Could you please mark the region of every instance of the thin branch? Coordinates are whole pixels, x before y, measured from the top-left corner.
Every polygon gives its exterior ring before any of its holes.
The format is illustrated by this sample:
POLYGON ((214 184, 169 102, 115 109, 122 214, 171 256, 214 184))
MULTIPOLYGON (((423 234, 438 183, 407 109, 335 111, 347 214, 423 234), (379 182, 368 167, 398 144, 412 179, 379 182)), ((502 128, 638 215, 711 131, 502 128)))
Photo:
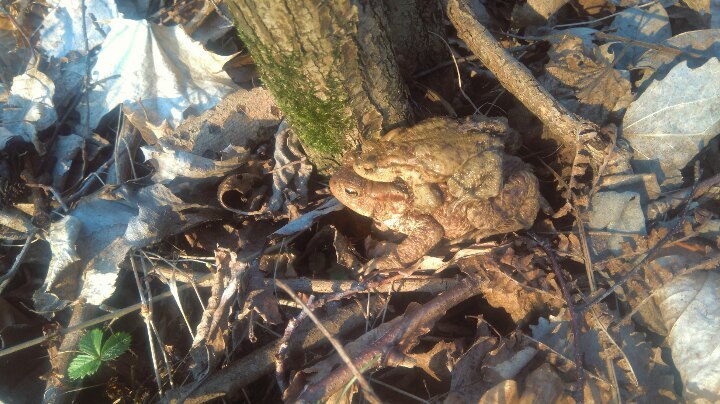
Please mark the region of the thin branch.
MULTIPOLYGON (((530 71, 501 46, 486 27, 479 23, 476 15, 466 0, 449 0, 447 8, 448 16, 457 30, 459 36, 479 59, 487 69, 495 75, 502 86, 512 94, 536 116, 540 119, 549 130, 551 135, 560 143, 567 146, 577 147, 582 143, 587 141, 582 139, 582 134, 592 132, 597 133, 597 129, 593 124, 585 122, 562 105, 539 84, 530 71)), ((605 148, 604 141, 593 140, 590 150, 595 160, 601 160, 602 152, 605 148)))
POLYGON ((470 98, 464 91, 460 72, 457 60, 454 53, 452 49, 446 41, 439 34, 429 31, 430 34, 434 35, 440 39, 444 44, 448 50, 452 58, 456 73, 458 82, 458 86, 459 90, 463 96, 470 104, 473 108, 476 114, 478 110, 478 108, 470 98))
POLYGON ((572 295, 570 293, 561 270, 553 253, 549 247, 541 240, 531 234, 531 236, 545 252, 551 263, 552 268, 569 310, 571 326, 573 334, 573 340, 575 357, 574 358, 576 370, 576 388, 575 395, 576 402, 581 403, 584 401, 583 393, 584 389, 585 378, 583 360, 583 354, 581 345, 582 327, 582 319, 575 307, 572 295))
POLYGON ((372 403, 380 403, 382 402, 377 396, 365 377, 360 373, 343 347, 334 336, 331 335, 322 323, 297 295, 285 284, 281 280, 276 280, 275 283, 297 303, 301 305, 303 309, 318 328, 325 336, 353 374, 362 388, 365 394, 365 398, 372 403))
MULTIPOLYGON (((247 385, 274 371, 275 355, 278 349, 279 342, 275 341, 253 349, 249 353, 214 373, 198 386, 192 384, 179 387, 167 392, 164 402, 202 403, 225 396, 230 402, 247 385)), ((362 300, 357 304, 345 305, 332 314, 323 317, 322 321, 328 331, 341 337, 345 337, 356 331, 366 323, 365 316, 361 309, 366 303, 362 300)), ((325 345, 327 341, 322 333, 309 322, 300 326, 290 342, 290 351, 298 353, 313 350, 325 345)), ((384 305, 382 299, 372 299, 369 303, 371 316, 377 315, 384 305)))
MULTIPOLYGON (((372 362, 376 363, 375 367, 381 366, 386 358, 396 348, 397 344, 408 338, 413 338, 443 316, 449 309, 471 297, 482 293, 478 285, 478 280, 473 278, 465 278, 453 288, 443 293, 424 305, 420 308, 391 321, 390 325, 379 338, 375 339, 365 350, 355 355, 353 362, 356 367, 363 368, 372 362), (381 360, 376 362, 379 354, 381 360)), ((340 367, 333 370, 322 382, 306 386, 297 401, 315 402, 321 400, 330 392, 336 391, 351 380, 353 373, 346 367, 340 367)), ((368 333, 372 333, 376 330, 372 330, 368 333)))
MULTIPOLYGON (((38 231, 38 229, 33 229, 28 235, 24 244, 21 250, 16 256, 12 266, 7 273, 0 277, 0 293, 4 292, 3 291, 12 280, 16 274, 20 267, 29 248, 29 247, 38 231)), ((0 351, 1 354, 4 351, 0 351)))
MULTIPOLYGON (((380 283, 370 283, 348 280, 332 280, 301 278, 284 279, 284 281, 295 293, 320 294, 332 294, 354 290, 363 292, 367 289, 375 293, 424 293, 437 294, 453 288, 459 281, 451 278, 414 277, 400 279, 386 280, 380 283)), ((186 283, 195 283, 197 287, 207 288, 212 284, 208 281, 197 281, 203 274, 195 272, 182 272, 177 268, 159 264, 154 264, 149 273, 158 275, 163 282, 174 277, 177 282, 186 283)), ((274 279, 263 279, 264 287, 275 288, 274 279)))
POLYGON ((135 259, 131 258, 130 260, 136 284, 141 301, 142 306, 141 311, 141 315, 145 323, 148 338, 148 342, 150 349, 150 353, 159 394, 162 398, 163 392, 161 379, 157 365, 157 360, 154 341, 152 333, 151 321, 152 313, 145 296, 139 275, 135 259))
POLYGON ((597 38, 621 42, 654 50, 675 56, 688 55, 695 58, 700 58, 707 59, 710 57, 701 53, 690 50, 686 50, 670 46, 640 41, 599 31, 594 33, 597 38))
POLYGON ((661 239, 657 244, 646 253, 644 257, 637 262, 631 269, 622 276, 608 289, 590 298, 583 304, 577 307, 578 312, 583 312, 592 306, 598 303, 608 297, 637 273, 648 261, 652 259, 655 255, 681 228, 685 222, 691 205, 689 202, 693 194, 691 191, 691 195, 687 202, 679 219, 666 236, 661 239))
MULTIPOLYGON (((172 368, 166 352, 163 348, 166 346, 162 338, 161 333, 157 331, 156 325, 152 319, 152 313, 154 312, 153 303, 154 302, 150 284, 150 278, 148 275, 148 270, 145 261, 141 259, 140 261, 143 272, 143 278, 145 285, 145 289, 147 292, 147 300, 149 309, 150 321, 151 326, 158 344, 161 348, 160 352, 161 352, 168 374, 168 381, 171 389, 175 387, 172 375, 172 368)), ((175 288, 175 294, 177 298, 177 288, 175 288)))
MULTIPOLYGON (((54 338, 74 332, 111 320, 117 319, 141 309, 143 303, 138 303, 129 306, 81 323, 62 329, 55 333, 53 333, 24 342, 2 350, 0 350, 0 357, 2 357, 19 351, 42 343, 50 339, 54 338)), ((168 291, 154 297, 151 301, 156 302, 172 297, 172 293, 168 291)), ((186 284, 178 287, 178 291, 189 289, 192 285, 186 284)), ((212 276, 212 273, 205 276, 208 277, 212 276)))

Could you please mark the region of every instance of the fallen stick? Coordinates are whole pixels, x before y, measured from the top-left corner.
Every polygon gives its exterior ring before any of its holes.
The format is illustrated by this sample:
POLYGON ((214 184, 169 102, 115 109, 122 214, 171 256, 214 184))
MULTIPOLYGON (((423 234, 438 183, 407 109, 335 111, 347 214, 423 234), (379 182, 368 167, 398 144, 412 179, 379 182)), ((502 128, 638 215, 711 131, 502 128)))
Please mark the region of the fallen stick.
POLYGON ((603 159, 606 148, 609 143, 598 136, 591 136, 599 132, 597 126, 590 122, 585 121, 564 107, 539 84, 530 71, 502 47, 486 27, 479 23, 476 15, 466 0, 447 0, 447 15, 457 31, 458 37, 462 39, 488 70, 494 74, 502 86, 512 94, 549 129, 550 136, 560 144, 573 148, 584 146, 590 153, 595 163, 594 166, 599 167, 603 159))
MULTIPOLYGON (((450 278, 406 278, 390 283, 385 283, 368 290, 377 293, 409 293, 414 292, 436 294, 446 291, 456 285, 460 281, 450 278)), ((355 289, 364 283, 358 281, 344 280, 332 280, 300 278, 283 279, 283 282, 296 292, 311 294, 326 294, 343 292, 355 289)), ((150 272, 161 275, 161 279, 172 279, 173 275, 176 281, 184 283, 195 282, 197 287, 211 287, 211 281, 208 277, 200 282, 199 278, 205 276, 192 273, 180 272, 167 265, 155 265, 150 272)), ((266 278, 263 282, 266 287, 275 287, 275 280, 266 278)))
MULTIPOLYGON (((232 399, 238 395, 243 387, 274 371, 275 367, 275 356, 278 350, 279 340, 268 344, 254 350, 244 357, 232 362, 226 367, 213 374, 198 386, 191 383, 187 385, 168 391, 163 402, 168 403, 178 403, 183 402, 187 404, 206 402, 214 398, 225 397, 232 399)), ((330 333, 339 337, 345 337, 366 323, 366 315, 375 316, 385 307, 383 299, 372 298, 368 306, 366 299, 342 307, 335 313, 322 319, 322 323, 330 333)), ((309 351, 327 343, 323 334, 312 323, 308 322, 303 325, 289 342, 289 352, 309 351)))
MULTIPOLYGON (((383 366, 390 357, 399 354, 394 350, 404 341, 416 338, 425 333, 451 308, 471 297, 482 293, 477 280, 472 278, 465 278, 453 288, 436 297, 419 308, 391 321, 386 330, 379 338, 372 338, 373 343, 353 357, 353 362, 356 367, 368 371, 383 366)), ((296 402, 322 402, 333 394, 341 389, 352 380, 353 374, 347 366, 339 366, 324 378, 322 382, 305 386, 299 396, 290 398, 289 401, 296 402)), ((378 333, 375 329, 368 333, 378 333)))

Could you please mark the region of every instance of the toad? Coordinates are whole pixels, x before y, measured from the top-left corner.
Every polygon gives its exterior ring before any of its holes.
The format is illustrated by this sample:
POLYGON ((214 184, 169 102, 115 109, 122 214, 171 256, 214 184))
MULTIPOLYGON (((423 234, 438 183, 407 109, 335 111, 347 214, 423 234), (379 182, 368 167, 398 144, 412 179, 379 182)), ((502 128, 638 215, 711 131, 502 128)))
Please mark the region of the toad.
MULTIPOLYGON (((386 150, 375 148, 383 142, 372 145, 367 151, 354 156, 334 174, 330 181, 330 191, 347 207, 364 216, 370 217, 407 236, 392 252, 369 263, 366 269, 392 270, 406 267, 418 260, 444 238, 455 239, 471 236, 481 238, 528 228, 532 225, 539 209, 540 199, 537 180, 527 165, 518 158, 504 153, 493 146, 483 149, 475 139, 472 143, 480 153, 453 151, 449 144, 432 136, 428 143, 422 136, 411 136, 411 139, 404 139, 386 150), (493 172, 482 171, 486 177, 498 177, 499 191, 477 191, 485 186, 483 182, 470 182, 473 191, 461 192, 450 184, 456 177, 460 183, 466 177, 481 178, 466 165, 467 161, 488 152, 495 154, 489 160, 495 168, 493 172), (462 163, 447 161, 452 152, 469 157, 462 163), (418 193, 417 188, 429 188, 432 194, 430 202, 416 200, 429 197, 423 191, 418 193), (441 164, 443 161, 457 170, 470 170, 461 176, 441 164), (439 144, 442 149, 436 154, 431 151, 439 144), (376 159, 382 157, 392 156, 392 161, 388 159, 376 159), (401 159, 401 150, 408 153, 401 159), (365 167, 360 166, 369 160, 365 167)), ((453 132, 449 138, 464 139, 463 134, 453 132)), ((491 133, 486 133, 488 144, 495 144, 491 133)), ((449 125, 455 130, 463 125, 449 125)), ((433 120, 432 124, 435 128, 439 120, 433 120)))
POLYGON ((501 167, 504 147, 514 145, 519 137, 503 121, 495 119, 482 119, 459 121, 450 118, 439 117, 426 120, 412 127, 393 129, 379 141, 371 140, 364 142, 362 153, 352 156, 352 168, 360 177, 379 182, 390 182, 398 178, 409 185, 414 197, 413 202, 417 209, 429 213, 440 206, 443 199, 436 184, 447 184, 447 193, 456 198, 488 198, 499 195, 502 185, 501 167))

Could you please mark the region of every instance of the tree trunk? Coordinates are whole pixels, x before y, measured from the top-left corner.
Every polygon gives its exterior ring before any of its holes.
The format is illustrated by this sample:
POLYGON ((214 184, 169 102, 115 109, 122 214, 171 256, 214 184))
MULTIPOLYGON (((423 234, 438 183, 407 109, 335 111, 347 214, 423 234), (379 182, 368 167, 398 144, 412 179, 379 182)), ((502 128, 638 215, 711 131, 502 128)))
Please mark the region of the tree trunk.
POLYGON ((411 116, 406 89, 394 54, 385 8, 381 0, 287 0, 283 1, 245 0, 230 0, 227 5, 242 38, 259 68, 264 83, 272 92, 291 125, 299 136, 311 159, 319 169, 323 170, 338 163, 343 153, 361 143, 363 139, 377 136, 394 127, 406 124, 411 116))

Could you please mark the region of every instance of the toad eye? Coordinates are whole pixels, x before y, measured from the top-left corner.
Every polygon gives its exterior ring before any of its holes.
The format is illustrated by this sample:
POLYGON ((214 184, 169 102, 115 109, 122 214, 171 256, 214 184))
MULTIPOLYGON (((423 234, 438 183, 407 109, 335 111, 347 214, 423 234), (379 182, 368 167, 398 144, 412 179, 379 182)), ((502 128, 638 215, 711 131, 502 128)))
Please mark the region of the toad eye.
POLYGON ((345 193, 348 195, 355 197, 359 196, 359 194, 356 190, 349 188, 345 188, 345 193))

